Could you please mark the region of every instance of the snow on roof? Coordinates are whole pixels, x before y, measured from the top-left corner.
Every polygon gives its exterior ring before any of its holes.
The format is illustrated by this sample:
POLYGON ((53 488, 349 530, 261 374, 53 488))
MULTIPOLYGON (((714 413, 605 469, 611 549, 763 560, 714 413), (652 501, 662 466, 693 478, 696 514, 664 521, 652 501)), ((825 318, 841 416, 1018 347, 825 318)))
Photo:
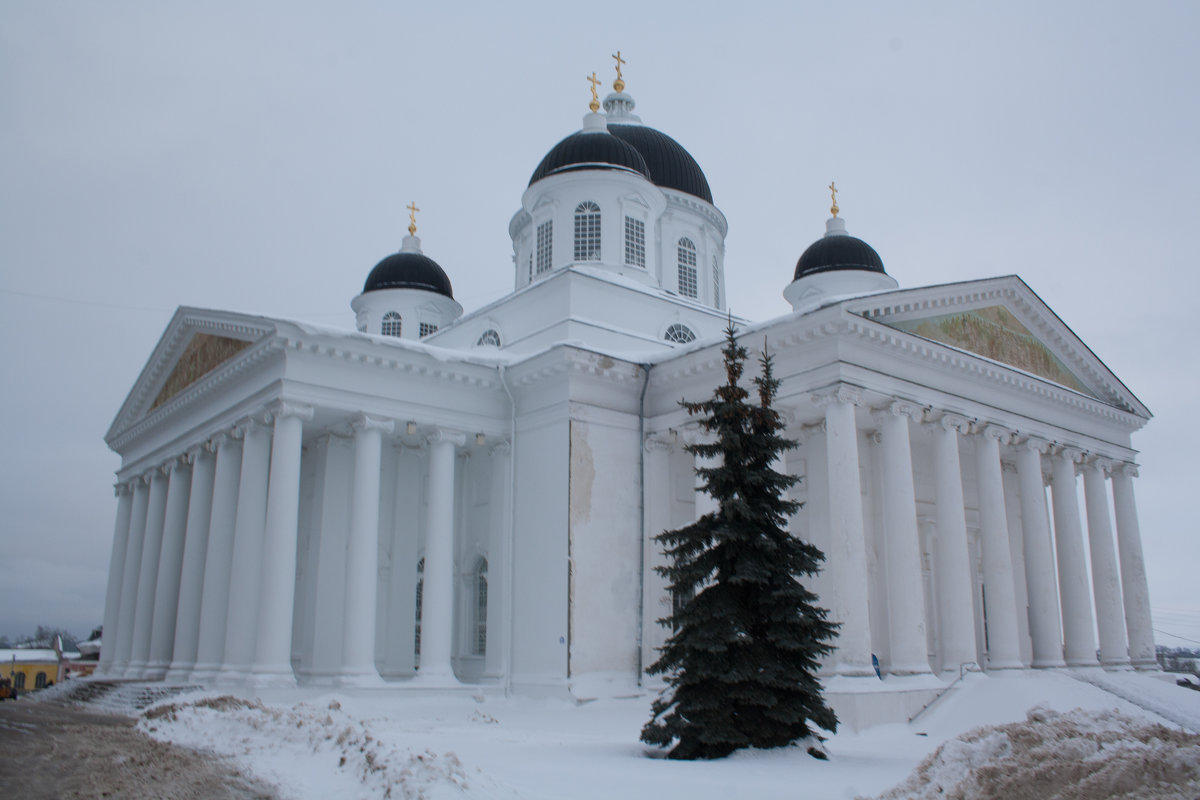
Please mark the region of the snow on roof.
POLYGON ((14 660, 18 663, 37 663, 41 662, 58 663, 58 654, 52 649, 0 649, 0 665, 13 662, 14 660))

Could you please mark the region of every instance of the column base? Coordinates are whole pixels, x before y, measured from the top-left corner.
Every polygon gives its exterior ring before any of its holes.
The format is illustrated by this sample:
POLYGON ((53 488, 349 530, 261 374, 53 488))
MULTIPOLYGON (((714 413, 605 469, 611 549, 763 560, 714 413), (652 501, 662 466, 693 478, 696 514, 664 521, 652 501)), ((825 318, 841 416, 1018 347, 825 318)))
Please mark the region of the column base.
POLYGON ((989 661, 987 667, 988 671, 1016 670, 1025 669, 1025 665, 1020 660, 1007 660, 999 661, 989 661))
MULTIPOLYGON (((917 663, 913 664, 899 664, 890 666, 886 671, 885 675, 901 677, 920 675, 931 675, 934 673, 928 663, 917 663)), ((874 674, 872 669, 872 675, 874 674)))
POLYGON ((431 688, 455 688, 463 685, 450 668, 427 673, 424 669, 419 670, 410 683, 410 685, 431 688))
POLYGON ((1156 659, 1132 659, 1131 664, 1136 671, 1160 671, 1161 668, 1156 659))
POLYGON ((1090 658, 1067 658, 1066 665, 1069 668, 1077 668, 1100 667, 1100 662, 1094 657, 1090 658))
POLYGON ((1064 659, 1050 659, 1042 660, 1034 659, 1031 665, 1033 669, 1059 669, 1066 668, 1067 665, 1064 659))
POLYGON ((163 680, 167 672, 168 664, 161 662, 152 662, 143 670, 142 679, 145 680, 159 681, 163 680))
POLYGON ((183 684, 192 681, 191 675, 194 670, 193 665, 179 662, 170 664, 163 678, 164 682, 172 684, 183 684))
POLYGON ((338 675, 335 682, 337 686, 348 688, 384 688, 387 684, 375 670, 347 670, 338 675))
POLYGON ((187 677, 186 682, 207 685, 213 685, 218 677, 221 665, 212 663, 201 663, 195 665, 187 677))
POLYGON ((236 687, 246 685, 249 681, 250 675, 246 669, 239 667, 230 668, 228 667, 222 667, 212 682, 215 685, 221 687, 236 687))
POLYGON ((876 671, 871 665, 849 664, 840 664, 836 666, 835 675, 846 677, 870 677, 877 678, 876 671))
POLYGON ((251 686, 258 688, 292 688, 298 685, 294 672, 289 668, 261 666, 253 668, 246 681, 251 686))

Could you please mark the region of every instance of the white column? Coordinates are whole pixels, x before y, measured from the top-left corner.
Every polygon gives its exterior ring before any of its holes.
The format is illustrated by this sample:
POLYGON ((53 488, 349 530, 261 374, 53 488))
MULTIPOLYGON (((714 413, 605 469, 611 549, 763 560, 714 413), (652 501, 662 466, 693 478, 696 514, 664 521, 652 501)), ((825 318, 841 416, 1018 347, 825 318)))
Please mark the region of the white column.
POLYGON ((987 425, 975 437, 976 465, 979 496, 980 527, 984 569, 985 603, 988 637, 988 669, 1021 669, 1021 664, 1014 580, 1004 495, 1003 477, 998 442, 1011 438, 1011 432, 994 425, 987 425))
POLYGON ((226 628, 242 450, 242 444, 234 435, 222 433, 211 439, 209 447, 214 454, 215 464, 208 543, 205 560, 196 663, 188 679, 193 682, 208 682, 215 678, 224 660, 226 628))
POLYGON ((1112 470, 1112 485, 1124 607, 1131 662, 1138 670, 1158 670, 1149 597, 1138 518, 1132 483, 1132 478, 1137 476, 1137 466, 1125 462, 1112 470))
POLYGON ((97 672, 104 675, 109 674, 116 654, 116 644, 125 559, 130 530, 133 502, 133 493, 129 482, 119 482, 113 487, 118 500, 118 507, 115 524, 108 582, 106 592, 101 645, 101 657, 97 672))
POLYGON ((658 623, 672 613, 672 604, 668 580, 655 569, 669 564, 663 545, 654 538, 672 527, 670 510, 671 502, 670 458, 672 439, 670 434, 654 434, 646 437, 644 444, 644 463, 643 482, 644 510, 642 596, 642 630, 640 679, 642 683, 658 687, 663 685, 662 677, 646 675, 644 670, 658 659, 657 648, 664 644, 668 633, 667 627, 658 623))
POLYGON ((1083 467, 1084 485, 1090 555, 1099 642, 1100 662, 1105 667, 1128 666, 1130 662, 1126 642, 1125 623, 1118 569, 1106 489, 1106 475, 1111 468, 1111 461, 1094 456, 1086 459, 1083 467))
MULTIPOLYGON (((379 521, 382 434, 393 432, 394 425, 392 421, 361 414, 352 421, 355 455, 350 522, 347 550, 343 636, 343 658, 339 682, 345 685, 371 686, 384 684, 375 665, 379 521)), ((425 574, 429 574, 428 554, 425 574)), ((426 593, 425 602, 430 602, 426 593)))
POLYGON ((897 401, 875 415, 880 425, 880 446, 882 473, 882 491, 891 661, 889 671, 894 674, 930 673, 919 535, 917 525, 909 421, 919 418, 922 410, 912 403, 897 401))
POLYGON ((315 411, 310 407, 277 400, 269 409, 273 427, 258 594, 258 608, 252 676, 257 685, 296 685, 291 662, 297 563, 300 481, 303 422, 312 419, 315 411))
POLYGON ((488 571, 487 634, 484 676, 490 678, 501 678, 508 673, 506 654, 509 640, 505 599, 510 596, 509 555, 511 551, 511 485, 512 447, 509 441, 500 441, 490 448, 492 475, 492 490, 490 496, 492 525, 488 535, 488 571))
POLYGON ((122 584, 117 626, 115 630, 116 644, 111 673, 115 677, 123 677, 128 668, 132 647, 138 583, 148 507, 150 473, 146 473, 133 480, 133 496, 129 534, 122 574, 122 584))
POLYGON ((940 624, 943 669, 957 672, 963 663, 977 664, 973 588, 965 519, 958 435, 967 430, 968 422, 964 417, 944 413, 933 427, 934 444, 936 549, 937 573, 936 579, 940 624))
POLYGON ((1029 598, 1027 586, 1023 536, 1021 520, 1020 484, 1015 461, 1002 460, 1001 465, 1004 490, 1004 502, 1007 520, 1008 538, 1013 576, 1020 657, 1023 667, 1028 668, 1032 663, 1032 645, 1029 626, 1029 598))
POLYGON ((1083 455, 1080 450, 1061 446, 1052 458, 1052 475, 1051 480, 1056 546, 1063 617, 1066 662, 1068 666, 1088 666, 1097 664, 1095 639, 1093 629, 1092 602, 1084 557, 1083 540, 1075 477, 1075 465, 1083 455))
MULTIPOLYGON (((705 490, 706 481, 698 472, 694 472, 694 480, 695 500, 694 515, 697 520, 704 515, 719 512, 720 508, 718 501, 705 490)), ((720 455, 708 456, 693 454, 693 470, 718 468, 723 461, 720 455)), ((715 440, 711 435, 698 428, 690 431, 688 435, 688 444, 712 444, 715 440)))
POLYGON ((224 655, 220 681, 224 683, 240 683, 248 679, 249 671, 255 652, 255 636, 258 630, 259 583, 262 566, 271 440, 271 431, 260 421, 252 419, 242 423, 243 451, 238 493, 224 655))
POLYGON ((1024 548, 1025 571, 1029 603, 1029 621, 1033 652, 1032 666, 1036 668, 1064 667, 1060 610, 1046 503, 1041 454, 1049 447, 1046 442, 1029 436, 1017 446, 1017 469, 1020 488, 1021 520, 1024 548))
POLYGON ((146 527, 138 581, 137 600, 134 618, 134 632, 129 665, 124 677, 143 679, 148 660, 163 530, 169 470, 166 466, 154 469, 151 478, 146 527))
POLYGON ((161 680, 164 676, 172 658, 187 518, 193 469, 187 459, 181 458, 171 463, 164 521, 163 536, 155 599, 155 609, 151 633, 149 662, 144 675, 144 679, 161 680))
POLYGON ((189 499, 172 658, 165 678, 172 682, 184 682, 196 664, 205 563, 211 516, 215 470, 215 458, 206 446, 197 446, 188 452, 192 465, 192 479, 189 499))
POLYGON ((453 578, 454 572, 455 448, 465 444, 465 434, 439 430, 428 437, 430 447, 424 579, 422 602, 420 667, 415 681, 440 685, 458 684, 451 662, 453 634, 454 604, 453 578))
POLYGON ((861 404, 861 393, 853 387, 842 385, 830 391, 813 395, 813 401, 825 411, 828 506, 830 533, 829 564, 833 579, 840 587, 831 615, 833 620, 841 623, 837 644, 837 674, 852 676, 873 676, 871 632, 869 618, 869 577, 867 569, 855 407, 861 404))

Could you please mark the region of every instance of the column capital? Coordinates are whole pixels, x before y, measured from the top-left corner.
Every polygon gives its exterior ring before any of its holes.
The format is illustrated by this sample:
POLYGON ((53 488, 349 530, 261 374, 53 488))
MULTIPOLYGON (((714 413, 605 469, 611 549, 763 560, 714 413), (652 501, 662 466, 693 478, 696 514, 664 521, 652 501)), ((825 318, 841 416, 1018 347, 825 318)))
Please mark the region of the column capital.
POLYGON ((833 404, 848 404, 856 406, 864 405, 863 391, 858 387, 843 383, 839 383, 830 387, 814 392, 810 396, 812 401, 818 408, 823 409, 833 404))
POLYGON ((274 419, 289 417, 297 417, 304 421, 311 421, 316 410, 311 406, 281 398, 269 403, 266 409, 266 421, 271 423, 274 419))
POLYGON ((1054 454, 1065 459, 1072 464, 1078 464, 1082 462, 1084 454, 1083 450, 1073 446, 1060 444, 1055 447, 1054 454))
POLYGON ((132 485, 133 479, 123 481, 119 481, 113 484, 114 496, 120 497, 130 494, 132 491, 132 485))
POLYGON ((1084 463, 1085 467, 1096 467, 1107 478, 1113 469, 1113 460, 1103 455, 1089 453, 1084 458, 1084 463))
POLYGON ((493 456, 500 455, 505 455, 511 452, 511 442, 507 439, 503 439, 491 445, 489 449, 489 454, 493 456))
POLYGON ((395 425, 393 420, 371 415, 361 413, 352 417, 349 422, 351 430, 355 432, 364 431, 378 431, 385 434, 389 434, 394 432, 395 425))
POLYGON ((1014 435, 1012 431, 996 424, 988 423, 977 423, 976 428, 976 432, 985 438, 995 440, 999 443, 1004 444, 1008 443, 1014 435))
POLYGON ((257 416, 248 416, 238 421, 234 426, 231 435, 235 438, 244 439, 248 432, 255 429, 265 427, 265 422, 262 417, 257 416))
POLYGON ((431 445, 447 442, 457 447, 461 447, 465 445, 466 441, 466 434, 462 432, 444 428, 436 428, 425 436, 425 441, 431 445))
POLYGON ((680 437, 685 445, 705 445, 715 443, 717 437, 712 433, 704 429, 702 425, 698 423, 690 423, 678 432, 683 435, 680 437))
POLYGON ((1140 476, 1139 467, 1136 463, 1123 461, 1114 463, 1111 471, 1113 475, 1120 475, 1124 477, 1135 478, 1140 476))
POLYGON ((644 448, 647 453, 658 451, 667 451, 671 449, 674 438, 671 431, 667 433, 662 433, 646 434, 644 441, 644 448))
POLYGON ((1017 448, 1031 450, 1039 454, 1044 454, 1049 452, 1050 445, 1048 441, 1029 435, 1024 438, 1014 443, 1017 448))
POLYGON ((939 418, 932 423, 947 431, 956 431, 963 434, 968 433, 970 426, 970 420, 963 416, 947 412, 943 412, 939 418))

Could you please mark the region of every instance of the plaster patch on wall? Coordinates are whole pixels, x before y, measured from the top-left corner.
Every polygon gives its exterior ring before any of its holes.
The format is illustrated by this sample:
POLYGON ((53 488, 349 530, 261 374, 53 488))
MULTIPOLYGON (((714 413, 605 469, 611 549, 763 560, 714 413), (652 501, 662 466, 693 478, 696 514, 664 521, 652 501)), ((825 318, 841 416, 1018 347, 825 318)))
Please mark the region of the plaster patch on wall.
POLYGON ((1094 397, 1093 393, 1040 341, 1004 306, 990 306, 963 312, 920 319, 885 323, 891 326, 938 342, 960 348, 1009 365, 1094 397))
POLYGON ((181 392, 220 365, 250 346, 251 342, 203 333, 196 333, 187 346, 155 400, 150 410, 154 410, 181 392))
POLYGON ((588 440, 589 424, 577 421, 571 421, 570 473, 569 477, 570 495, 570 517, 572 523, 589 521, 591 516, 593 486, 595 478, 594 455, 588 440))

